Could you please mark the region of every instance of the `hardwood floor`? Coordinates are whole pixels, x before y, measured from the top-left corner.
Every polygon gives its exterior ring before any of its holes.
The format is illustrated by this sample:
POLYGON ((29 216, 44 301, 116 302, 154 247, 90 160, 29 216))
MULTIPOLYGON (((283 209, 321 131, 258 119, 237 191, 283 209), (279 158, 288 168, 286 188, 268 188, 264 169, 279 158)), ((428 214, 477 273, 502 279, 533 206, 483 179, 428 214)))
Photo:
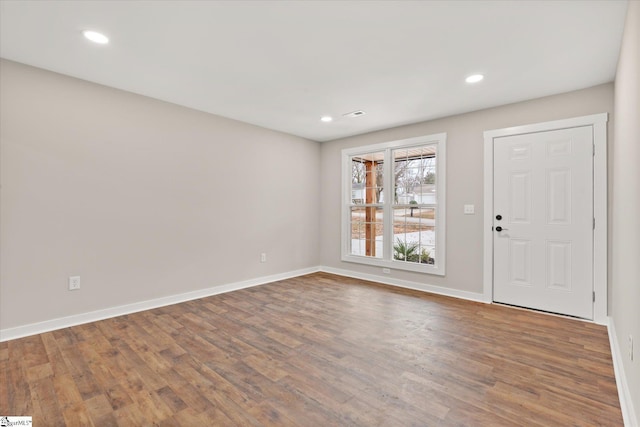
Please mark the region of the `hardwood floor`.
POLYGON ((323 273, 315 274, 185 303, 0 343, 0 415, 32 415, 35 426, 85 425, 106 426, 267 426, 622 426, 622 422, 606 327, 497 305, 489 305, 389 287, 323 273))

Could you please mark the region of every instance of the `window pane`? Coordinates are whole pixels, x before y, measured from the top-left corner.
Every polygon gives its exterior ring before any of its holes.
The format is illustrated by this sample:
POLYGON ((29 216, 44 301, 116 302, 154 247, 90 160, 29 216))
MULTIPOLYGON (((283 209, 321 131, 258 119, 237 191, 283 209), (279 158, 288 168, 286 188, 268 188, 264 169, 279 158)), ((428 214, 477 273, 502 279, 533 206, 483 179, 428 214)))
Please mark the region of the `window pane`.
POLYGON ((394 202, 398 204, 408 204, 414 202, 420 204, 436 204, 436 145, 426 145, 424 146, 399 149, 393 150, 394 170, 394 202))
POLYGON ((383 211, 382 207, 366 206, 351 207, 351 224, 350 228, 351 234, 351 240, 350 251, 351 255, 368 256, 378 258, 382 258, 383 254, 383 211))
POLYGON ((393 207, 393 260, 408 262, 430 264, 435 264, 436 257, 435 208, 405 206, 405 207, 393 207))
POLYGON ((372 204, 381 203, 383 198, 384 166, 384 152, 375 152, 351 157, 352 173, 352 195, 351 199, 353 204, 372 204))

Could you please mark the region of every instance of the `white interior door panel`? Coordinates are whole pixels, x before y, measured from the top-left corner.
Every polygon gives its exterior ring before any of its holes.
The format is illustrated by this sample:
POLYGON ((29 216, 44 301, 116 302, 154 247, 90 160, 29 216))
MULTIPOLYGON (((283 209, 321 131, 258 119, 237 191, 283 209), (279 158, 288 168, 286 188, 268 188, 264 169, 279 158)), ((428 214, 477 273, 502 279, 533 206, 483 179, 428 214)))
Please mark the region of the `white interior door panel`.
POLYGON ((593 137, 591 126, 501 137, 494 140, 494 301, 589 319, 593 318, 593 137))

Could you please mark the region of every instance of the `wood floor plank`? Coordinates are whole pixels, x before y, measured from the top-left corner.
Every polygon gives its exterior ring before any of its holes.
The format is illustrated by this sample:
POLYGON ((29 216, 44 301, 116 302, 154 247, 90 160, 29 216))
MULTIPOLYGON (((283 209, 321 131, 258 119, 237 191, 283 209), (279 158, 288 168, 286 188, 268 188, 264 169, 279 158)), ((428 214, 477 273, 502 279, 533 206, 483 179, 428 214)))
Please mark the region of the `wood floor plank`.
POLYGON ((108 398, 104 394, 100 394, 84 401, 85 406, 90 417, 94 425, 98 426, 111 425, 109 426, 117 425, 113 410, 108 398))
POLYGON ((176 392, 169 386, 165 386, 157 391, 159 397, 163 400, 164 404, 168 407, 173 414, 181 411, 187 408, 188 406, 176 392))
POLYGON ((95 426, 91 419, 87 411, 83 402, 79 402, 67 407, 63 411, 63 416, 65 421, 65 425, 71 427, 76 427, 95 426))
POLYGON ((235 425, 250 426, 580 426, 623 426, 606 328, 594 324, 494 304, 490 305, 381 285, 324 273, 316 273, 265 285, 0 343, 0 414, 33 415, 34 425, 157 426, 235 425))
POLYGON ((7 408, 16 412, 7 412, 10 414, 28 414, 33 412, 32 395, 27 378, 27 374, 19 355, 17 358, 14 354, 20 352, 11 348, 14 346, 10 346, 10 358, 5 365, 7 372, 6 378, 7 394, 7 408))
MULTIPOLYGON (((33 412, 28 414, 32 416, 32 420, 35 425, 65 425, 64 418, 62 411, 62 405, 60 405, 51 377, 45 377, 45 378, 29 383, 32 399, 32 404, 33 412)), ((20 415, 27 415, 27 413, 23 413, 20 415)))
POLYGON ((13 391, 13 387, 9 387, 9 363, 8 359, 1 359, 0 362, 0 408, 9 408, 11 404, 9 400, 9 393, 13 391))

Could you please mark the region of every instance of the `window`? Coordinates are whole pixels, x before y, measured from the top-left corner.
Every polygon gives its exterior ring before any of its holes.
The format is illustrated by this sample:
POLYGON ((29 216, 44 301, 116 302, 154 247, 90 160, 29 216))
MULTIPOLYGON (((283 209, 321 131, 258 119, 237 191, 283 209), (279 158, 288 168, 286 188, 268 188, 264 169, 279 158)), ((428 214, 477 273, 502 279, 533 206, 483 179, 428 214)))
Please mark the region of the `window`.
POLYGON ((445 259, 445 170, 446 133, 368 146, 342 150, 343 164, 342 259, 346 261, 435 274, 444 275, 445 259))

